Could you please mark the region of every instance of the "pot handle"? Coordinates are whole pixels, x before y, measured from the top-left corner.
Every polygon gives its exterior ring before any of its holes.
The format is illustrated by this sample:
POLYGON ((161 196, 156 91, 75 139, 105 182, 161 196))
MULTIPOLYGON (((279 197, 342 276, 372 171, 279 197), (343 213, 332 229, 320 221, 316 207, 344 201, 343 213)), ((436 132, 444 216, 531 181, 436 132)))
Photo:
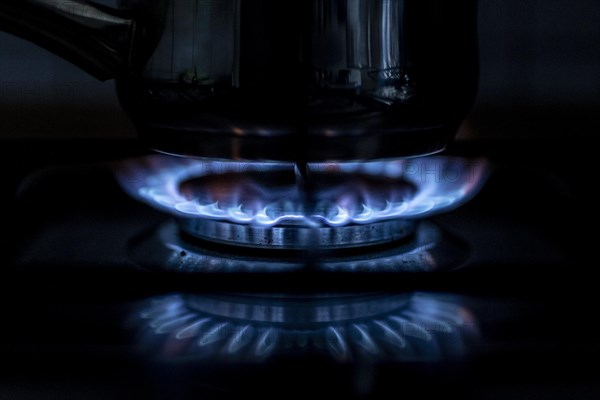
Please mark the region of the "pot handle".
POLYGON ((97 4, 84 0, 0 0, 0 29, 7 32, 31 41, 69 61, 100 80, 105 80, 114 78, 130 70, 132 61, 132 51, 133 39, 136 35, 137 24, 132 10, 119 10, 97 4))

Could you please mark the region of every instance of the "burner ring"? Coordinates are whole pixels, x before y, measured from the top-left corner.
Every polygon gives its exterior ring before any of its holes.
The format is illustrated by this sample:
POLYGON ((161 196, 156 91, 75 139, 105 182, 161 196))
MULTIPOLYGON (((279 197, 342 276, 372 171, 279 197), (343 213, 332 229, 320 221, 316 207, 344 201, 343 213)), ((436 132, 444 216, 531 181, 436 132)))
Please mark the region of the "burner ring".
POLYGON ((181 228, 173 220, 169 220, 149 231, 141 233, 132 240, 128 254, 135 264, 147 270, 192 273, 264 273, 297 272, 306 268, 309 263, 316 262, 318 271, 346 273, 361 272, 421 272, 450 270, 463 264, 468 255, 468 248, 461 240, 447 233, 431 222, 416 222, 413 236, 403 241, 385 246, 369 246, 363 251, 359 248, 341 252, 323 251, 311 260, 304 256, 284 253, 293 252, 284 250, 278 255, 273 254, 276 250, 255 252, 248 248, 241 247, 209 246, 204 242, 195 242, 181 235, 181 228), (232 251, 237 249, 248 250, 240 252, 232 251))
POLYGON ((415 232, 415 222, 411 220, 397 219, 374 222, 367 224, 355 224, 336 227, 326 226, 310 227, 303 224, 288 224, 280 226, 261 226, 237 224, 226 221, 195 218, 179 218, 180 227, 185 232, 195 238, 212 242, 243 247, 270 249, 298 250, 310 248, 331 249, 338 249, 373 246, 399 241, 408 237, 415 232))
POLYGON ((295 172, 293 165, 284 164, 204 161, 160 156, 149 156, 144 158, 125 161, 115 165, 120 184, 132 196, 177 218, 183 231, 193 237, 207 241, 246 248, 251 247, 280 249, 335 248, 373 247, 407 238, 415 231, 414 221, 455 208, 469 199, 479 190, 487 175, 487 163, 482 159, 471 160, 454 157, 437 157, 358 163, 324 163, 310 165, 310 185, 306 184, 295 172))

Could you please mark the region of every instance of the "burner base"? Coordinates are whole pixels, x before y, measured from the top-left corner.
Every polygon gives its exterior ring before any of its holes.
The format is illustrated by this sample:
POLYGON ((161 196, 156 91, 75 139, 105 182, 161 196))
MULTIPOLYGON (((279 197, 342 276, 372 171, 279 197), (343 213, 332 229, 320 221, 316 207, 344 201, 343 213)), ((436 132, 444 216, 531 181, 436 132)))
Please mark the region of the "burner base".
POLYGON ((401 241, 384 245, 335 251, 331 249, 313 247, 309 249, 293 250, 274 250, 255 248, 230 246, 198 240, 187 240, 182 235, 178 225, 173 221, 169 221, 139 236, 130 242, 129 258, 140 267, 153 270, 192 273, 278 273, 304 270, 310 263, 314 272, 422 272, 457 268, 464 263, 468 254, 467 246, 463 242, 448 234, 431 222, 420 222, 414 226, 414 233, 401 241))
POLYGON ((409 220, 396 220, 380 221, 361 225, 357 224, 335 227, 327 226, 309 227, 304 224, 291 224, 269 227, 237 224, 223 221, 194 218, 187 219, 183 218, 178 220, 183 231, 195 238, 228 245, 264 249, 280 249, 293 250, 314 248, 323 249, 342 249, 386 244, 404 239, 414 233, 415 223, 409 220))

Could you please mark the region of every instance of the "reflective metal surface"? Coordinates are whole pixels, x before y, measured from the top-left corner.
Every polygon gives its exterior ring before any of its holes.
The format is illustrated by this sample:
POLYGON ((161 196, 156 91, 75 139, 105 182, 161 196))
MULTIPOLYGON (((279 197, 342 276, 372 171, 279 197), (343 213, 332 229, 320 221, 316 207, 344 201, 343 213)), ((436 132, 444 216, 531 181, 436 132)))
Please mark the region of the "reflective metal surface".
POLYGON ((283 2, 275 0, 123 0, 118 10, 81 0, 62 2, 50 0, 4 0, 0 6, 0 28, 29 39, 70 60, 101 79, 116 78, 120 102, 149 146, 165 153, 237 160, 318 161, 363 160, 421 155, 439 152, 449 143, 473 103, 477 85, 476 0, 294 0, 283 2))
POLYGON ((230 159, 331 161, 376 159, 428 154, 441 151, 452 138, 474 99, 477 80, 477 58, 475 24, 475 1, 423 0, 294 0, 283 3, 273 0, 223 2, 196 1, 192 6, 186 1, 173 1, 167 11, 163 36, 142 72, 142 81, 120 81, 119 91, 124 104, 151 146, 166 153, 230 159))
POLYGON ((410 294, 398 294, 308 295, 304 296, 223 294, 217 295, 173 295, 147 300, 138 314, 142 344, 160 357, 170 359, 225 360, 241 362, 260 363, 272 358, 305 354, 318 355, 345 363, 366 359, 379 362, 389 361, 402 362, 437 362, 457 359, 467 354, 470 346, 478 342, 478 324, 471 312, 461 305, 459 297, 424 293, 410 294))

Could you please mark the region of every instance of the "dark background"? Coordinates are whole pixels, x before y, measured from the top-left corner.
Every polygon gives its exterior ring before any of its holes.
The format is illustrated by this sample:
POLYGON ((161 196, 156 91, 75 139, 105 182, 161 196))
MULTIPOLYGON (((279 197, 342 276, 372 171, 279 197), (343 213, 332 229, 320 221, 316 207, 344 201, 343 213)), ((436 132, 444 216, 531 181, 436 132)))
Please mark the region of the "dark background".
MULTIPOLYGON (((600 117, 597 111, 600 104, 600 0, 480 0, 479 12, 481 74, 478 101, 460 136, 563 136, 574 137, 594 135, 600 128, 600 117)), ((118 104, 112 81, 101 83, 72 65, 36 46, 4 33, 0 33, 0 137, 135 137, 135 131, 118 104)), ((116 0, 101 0, 102 3, 115 5, 116 0)))

